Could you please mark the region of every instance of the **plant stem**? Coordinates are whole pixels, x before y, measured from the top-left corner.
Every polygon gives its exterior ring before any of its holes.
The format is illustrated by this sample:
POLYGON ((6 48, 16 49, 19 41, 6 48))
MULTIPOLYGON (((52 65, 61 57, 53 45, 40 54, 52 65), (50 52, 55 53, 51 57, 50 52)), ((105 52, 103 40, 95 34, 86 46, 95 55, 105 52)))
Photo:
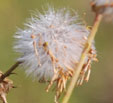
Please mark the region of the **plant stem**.
POLYGON ((0 77, 0 82, 1 82, 13 72, 11 71, 13 71, 23 62, 18 62, 20 61, 17 62, 10 68, 0 77))
POLYGON ((85 61, 86 56, 88 52, 89 51, 93 41, 95 37, 97 31, 100 23, 102 19, 102 15, 98 14, 99 15, 96 15, 92 29, 87 41, 84 49, 81 55, 81 57, 77 67, 74 71, 74 73, 71 81, 68 88, 66 93, 63 99, 62 103, 68 103, 70 97, 75 86, 80 73, 82 68, 85 61))

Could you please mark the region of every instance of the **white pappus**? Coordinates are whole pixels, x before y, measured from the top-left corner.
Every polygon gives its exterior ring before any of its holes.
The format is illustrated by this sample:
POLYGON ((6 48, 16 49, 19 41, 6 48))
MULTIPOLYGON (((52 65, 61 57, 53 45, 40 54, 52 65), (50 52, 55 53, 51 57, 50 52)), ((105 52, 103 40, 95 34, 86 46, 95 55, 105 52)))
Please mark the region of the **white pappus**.
MULTIPOLYGON (((16 33, 14 37, 16 38, 14 47, 16 51, 20 53, 22 57, 18 58, 18 61, 23 61, 22 65, 26 68, 26 72, 28 75, 31 74, 35 77, 34 78, 39 80, 40 81, 44 82, 49 81, 50 83, 47 88, 47 92, 51 85, 55 82, 56 82, 57 88, 57 92, 56 97, 58 98, 61 92, 64 90, 67 80, 73 76, 73 69, 76 69, 76 67, 79 61, 82 52, 84 48, 84 44, 86 43, 87 39, 88 36, 90 32, 87 28, 80 20, 77 14, 73 12, 73 16, 69 10, 64 9, 60 9, 56 10, 54 8, 50 8, 47 10, 43 12, 45 13, 38 13, 27 22, 24 29, 19 29, 16 33)), ((92 60, 95 60, 96 54, 96 53, 94 45, 93 43, 92 46, 86 59, 86 63, 85 63, 80 75, 80 79, 78 81, 78 86, 80 83, 80 86, 85 78, 86 82, 89 78, 90 72, 90 65, 92 60)))

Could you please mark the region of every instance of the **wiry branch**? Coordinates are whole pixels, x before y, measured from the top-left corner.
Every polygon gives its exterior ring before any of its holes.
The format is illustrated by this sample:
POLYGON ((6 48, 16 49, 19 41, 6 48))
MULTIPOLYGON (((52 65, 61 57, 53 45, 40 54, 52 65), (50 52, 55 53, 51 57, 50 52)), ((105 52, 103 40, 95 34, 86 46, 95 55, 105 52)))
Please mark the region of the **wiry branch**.
POLYGON ((20 61, 17 62, 9 69, 2 75, 0 79, 0 83, 7 77, 11 74, 12 74, 12 72, 23 62, 18 62, 20 61))

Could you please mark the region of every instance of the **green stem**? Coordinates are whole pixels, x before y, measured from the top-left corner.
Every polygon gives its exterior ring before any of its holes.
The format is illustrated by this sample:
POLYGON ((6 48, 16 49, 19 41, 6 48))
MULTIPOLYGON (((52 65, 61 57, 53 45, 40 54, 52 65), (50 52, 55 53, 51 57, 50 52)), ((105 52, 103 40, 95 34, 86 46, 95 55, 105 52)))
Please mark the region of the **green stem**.
POLYGON ((86 56, 88 52, 89 51, 93 41, 95 37, 97 31, 100 23, 102 19, 102 15, 98 15, 100 14, 96 15, 93 27, 92 28, 91 32, 89 36, 86 44, 81 56, 80 60, 76 69, 74 72, 74 74, 68 88, 66 93, 63 99, 62 103, 68 103, 69 99, 71 96, 73 90, 75 86, 80 73, 82 68, 85 61, 86 56))

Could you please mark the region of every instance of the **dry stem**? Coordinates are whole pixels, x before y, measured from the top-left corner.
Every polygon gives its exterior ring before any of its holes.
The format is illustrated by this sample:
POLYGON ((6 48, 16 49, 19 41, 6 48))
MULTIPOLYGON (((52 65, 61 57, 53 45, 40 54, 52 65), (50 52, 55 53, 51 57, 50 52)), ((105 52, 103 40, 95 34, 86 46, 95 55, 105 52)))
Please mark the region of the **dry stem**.
POLYGON ((89 51, 93 41, 95 37, 97 31, 102 18, 102 15, 98 14, 99 15, 96 15, 94 22, 94 24, 92 28, 92 30, 89 36, 84 49, 81 56, 79 63, 75 71, 74 70, 74 74, 71 81, 66 93, 63 99, 62 103, 68 103, 70 97, 75 86, 80 73, 82 68, 85 61, 86 56, 88 52, 89 51))
POLYGON ((2 75, 0 79, 0 83, 7 77, 11 74, 12 74, 12 72, 23 62, 18 62, 20 61, 17 62, 9 69, 2 75))

